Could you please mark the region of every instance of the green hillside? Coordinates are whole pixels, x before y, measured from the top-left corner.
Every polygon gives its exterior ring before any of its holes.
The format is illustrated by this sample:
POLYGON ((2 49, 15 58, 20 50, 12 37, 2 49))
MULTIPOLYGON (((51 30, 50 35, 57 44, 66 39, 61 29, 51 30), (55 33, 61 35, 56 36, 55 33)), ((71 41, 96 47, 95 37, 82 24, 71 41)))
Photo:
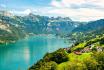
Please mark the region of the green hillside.
POLYGON ((70 47, 68 48, 60 49, 52 53, 47 53, 44 57, 44 58, 39 61, 31 67, 30 66, 29 70, 103 70, 104 66, 104 36, 103 34, 99 36, 96 36, 96 38, 92 38, 86 41, 78 43, 79 44, 74 44, 70 47))

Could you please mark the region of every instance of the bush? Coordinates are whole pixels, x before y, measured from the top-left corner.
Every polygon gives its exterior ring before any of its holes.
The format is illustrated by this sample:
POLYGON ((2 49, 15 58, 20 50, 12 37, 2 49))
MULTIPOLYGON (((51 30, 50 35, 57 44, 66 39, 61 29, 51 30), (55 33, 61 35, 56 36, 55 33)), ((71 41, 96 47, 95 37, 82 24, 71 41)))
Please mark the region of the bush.
POLYGON ((68 57, 67 54, 64 49, 60 49, 52 53, 48 53, 44 56, 45 57, 36 63, 36 64, 29 68, 29 70, 56 70, 57 64, 57 63, 61 63, 67 61, 68 61, 68 57))
POLYGON ((93 47, 92 50, 92 52, 97 52, 97 51, 96 47, 93 47))
POLYGON ((67 61, 68 61, 68 56, 64 49, 60 49, 52 53, 47 53, 44 58, 45 61, 54 61, 59 64, 60 63, 67 61))
POLYGON ((66 70, 87 70, 87 68, 85 64, 79 61, 72 61, 74 62, 69 62, 67 65, 66 70))
POLYGON ((104 68, 104 52, 97 52, 93 54, 93 56, 96 60, 98 63, 98 68, 99 70, 103 70, 104 68))
POLYGON ((98 63, 92 58, 88 58, 85 60, 84 61, 85 66, 86 64, 87 70, 99 70, 97 69, 98 63))
POLYGON ((56 70, 57 66, 57 63, 53 61, 48 62, 42 61, 38 61, 40 62, 36 62, 38 63, 36 64, 30 68, 28 69, 31 70, 56 70))

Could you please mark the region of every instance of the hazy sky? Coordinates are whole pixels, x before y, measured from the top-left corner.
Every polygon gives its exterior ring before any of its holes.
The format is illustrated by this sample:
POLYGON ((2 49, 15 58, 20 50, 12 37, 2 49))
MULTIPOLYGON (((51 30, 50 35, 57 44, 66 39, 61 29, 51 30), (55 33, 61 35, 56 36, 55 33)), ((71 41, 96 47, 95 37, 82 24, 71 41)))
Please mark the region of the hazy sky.
POLYGON ((72 20, 85 21, 95 20, 99 19, 104 18, 104 0, 0 0, 0 9, 4 9, 8 10, 12 13, 17 14, 26 15, 32 12, 33 13, 41 15, 54 16, 64 16, 62 17, 66 16, 70 17, 72 20))

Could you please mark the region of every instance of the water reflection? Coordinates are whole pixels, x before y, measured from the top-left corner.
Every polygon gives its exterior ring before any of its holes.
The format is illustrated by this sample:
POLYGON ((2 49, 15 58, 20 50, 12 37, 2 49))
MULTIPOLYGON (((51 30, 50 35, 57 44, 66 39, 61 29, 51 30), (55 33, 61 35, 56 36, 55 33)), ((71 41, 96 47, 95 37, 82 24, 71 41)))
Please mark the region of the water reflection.
POLYGON ((24 51, 24 56, 23 56, 26 62, 29 63, 30 55, 29 47, 28 49, 27 47, 24 51))
POLYGON ((4 46, 0 46, 0 70, 16 70, 20 69, 23 70, 27 70, 28 67, 34 64, 34 62, 36 62, 42 58, 47 52, 52 52, 58 49, 59 48, 67 47, 68 45, 69 44, 65 44, 63 39, 51 38, 40 36, 38 37, 32 37, 28 39, 18 41, 18 42, 14 44, 10 44, 3 47, 4 46))

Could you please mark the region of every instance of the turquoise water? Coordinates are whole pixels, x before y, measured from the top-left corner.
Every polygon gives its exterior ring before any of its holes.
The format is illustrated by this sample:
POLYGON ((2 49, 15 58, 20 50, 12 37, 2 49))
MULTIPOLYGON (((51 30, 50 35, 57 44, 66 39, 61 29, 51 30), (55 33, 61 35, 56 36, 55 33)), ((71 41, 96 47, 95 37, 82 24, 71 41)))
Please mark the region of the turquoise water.
POLYGON ((17 41, 15 44, 11 44, 5 45, 0 46, 0 70, 28 70, 26 69, 35 63, 42 58, 45 54, 45 53, 50 52, 52 52, 60 48, 68 47, 68 44, 64 42, 66 41, 63 39, 61 39, 54 37, 38 36, 34 36, 36 37, 31 37, 27 39, 17 41))

